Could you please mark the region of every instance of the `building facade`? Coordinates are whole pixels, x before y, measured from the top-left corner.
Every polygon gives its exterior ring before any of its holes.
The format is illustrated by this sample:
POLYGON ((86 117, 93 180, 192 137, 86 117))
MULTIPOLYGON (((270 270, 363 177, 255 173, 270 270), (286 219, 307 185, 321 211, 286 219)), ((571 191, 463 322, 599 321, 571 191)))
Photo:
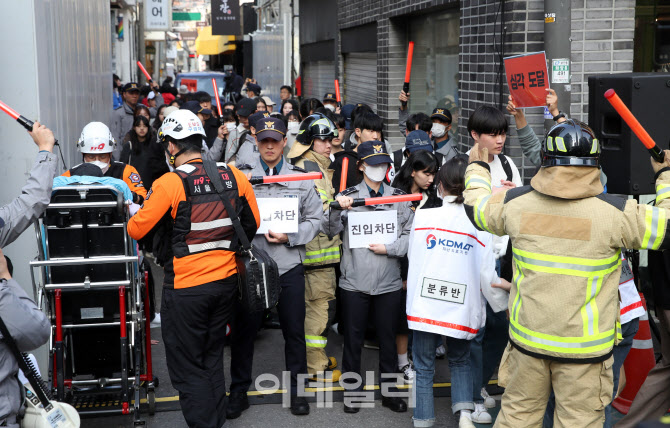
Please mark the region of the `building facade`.
MULTIPOLYGON (((363 102, 372 106, 384 120, 386 136, 394 147, 401 147, 404 141, 398 130, 398 96, 403 84, 408 43, 414 40, 415 48, 410 87, 410 112, 429 112, 437 106, 452 108, 454 132, 464 152, 472 143, 466 131, 467 119, 478 105, 489 104, 504 109, 509 95, 502 57, 544 50, 544 2, 540 0, 378 0, 301 0, 301 45, 303 97, 322 97, 325 92, 333 90, 333 78, 341 81, 343 103, 363 102), (337 24, 331 24, 326 18, 332 14, 337 14, 337 24)), ((571 116, 586 121, 588 108, 588 77, 592 75, 638 71, 655 71, 663 57, 663 49, 652 59, 653 54, 642 49, 655 37, 635 22, 645 15, 648 22, 661 16, 663 6, 651 8, 647 3, 665 3, 665 1, 627 0, 588 0, 571 0, 572 26, 568 41, 571 45, 571 116)), ((506 154, 512 157, 524 177, 532 177, 535 168, 523 158, 516 136, 513 119, 509 116, 511 130, 506 146, 506 154)), ((541 107, 526 110, 526 117, 538 136, 543 135, 545 123, 541 107)))

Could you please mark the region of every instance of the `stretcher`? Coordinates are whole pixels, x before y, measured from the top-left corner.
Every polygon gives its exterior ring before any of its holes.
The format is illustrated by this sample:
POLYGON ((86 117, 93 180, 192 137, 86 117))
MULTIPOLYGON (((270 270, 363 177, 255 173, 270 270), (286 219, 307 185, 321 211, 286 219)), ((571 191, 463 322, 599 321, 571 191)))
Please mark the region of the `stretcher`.
POLYGON ((155 413, 155 391, 157 381, 152 372, 150 325, 149 270, 138 255, 137 243, 127 235, 128 208, 122 193, 113 186, 97 184, 75 185, 55 188, 45 214, 36 223, 36 236, 39 250, 38 259, 29 263, 35 300, 50 319, 52 329, 49 344, 49 384, 56 399, 72 404, 83 417, 87 415, 120 414, 133 415, 136 426, 144 424, 140 416, 140 403, 146 402, 149 414, 155 413))

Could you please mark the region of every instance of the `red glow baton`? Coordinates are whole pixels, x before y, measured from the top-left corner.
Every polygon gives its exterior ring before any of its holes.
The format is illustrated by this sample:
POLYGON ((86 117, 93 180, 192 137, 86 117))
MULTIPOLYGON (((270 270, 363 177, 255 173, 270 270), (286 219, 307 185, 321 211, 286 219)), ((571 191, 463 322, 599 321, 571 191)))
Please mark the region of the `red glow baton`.
POLYGON ((314 173, 290 174, 284 175, 262 176, 252 176, 250 180, 249 180, 252 185, 265 184, 277 183, 295 181, 301 181, 321 179, 323 176, 321 172, 312 172, 314 173))
POLYGON ((4 103, 0 101, 0 109, 6 113, 20 124, 26 129, 32 133, 34 123, 30 120, 21 115, 4 103))
POLYGON ((340 183, 339 192, 343 192, 346 188, 347 178, 348 172, 349 158, 345 157, 343 157, 342 162, 342 166, 340 183))
POLYGON ((148 81, 149 82, 153 82, 153 80, 141 62, 142 61, 137 61, 137 64, 140 69, 146 77, 148 81))
POLYGON ((658 147, 653 139, 639 122, 613 89, 610 89, 605 92, 604 96, 610 103, 648 150, 652 156, 657 162, 662 163, 664 160, 664 152, 658 147))
POLYGON ((336 79, 334 81, 335 86, 335 90, 336 100, 338 104, 338 106, 341 105, 341 98, 339 81, 340 80, 336 79))
MULTIPOLYGON (((414 42, 410 41, 409 43, 406 63, 405 78, 403 86, 403 90, 405 93, 409 93, 409 85, 411 73, 413 55, 414 47, 414 42)), ((402 102, 403 107, 407 106, 407 102, 402 102)))
MULTIPOLYGON (((379 197, 371 198, 355 198, 352 207, 376 205, 389 204, 395 203, 404 202, 420 201, 423 196, 421 193, 415 193, 411 194, 392 196, 379 197)), ((339 202, 335 201, 330 203, 330 207, 334 209, 341 209, 339 202)))
POLYGON ((222 110, 219 96, 218 87, 215 78, 212 78, 212 82, 214 90, 217 107, 217 110, 220 118, 222 114, 222 110))

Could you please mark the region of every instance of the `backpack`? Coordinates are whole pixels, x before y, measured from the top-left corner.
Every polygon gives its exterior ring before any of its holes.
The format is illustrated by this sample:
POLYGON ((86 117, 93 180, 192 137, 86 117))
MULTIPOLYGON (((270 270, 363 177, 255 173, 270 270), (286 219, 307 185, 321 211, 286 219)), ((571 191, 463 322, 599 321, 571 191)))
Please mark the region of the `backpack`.
POLYGON ((508 181, 512 181, 513 175, 512 169, 509 162, 508 158, 504 155, 499 153, 498 158, 500 159, 502 167, 506 175, 506 180, 508 181))

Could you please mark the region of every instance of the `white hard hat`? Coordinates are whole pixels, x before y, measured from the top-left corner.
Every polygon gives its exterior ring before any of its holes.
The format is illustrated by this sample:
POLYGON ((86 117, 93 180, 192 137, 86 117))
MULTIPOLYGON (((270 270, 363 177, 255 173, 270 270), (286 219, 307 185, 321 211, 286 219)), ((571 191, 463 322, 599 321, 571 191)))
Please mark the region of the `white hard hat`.
POLYGON ((169 136, 176 140, 180 140, 196 134, 206 137, 202 123, 198 117, 191 111, 184 109, 180 109, 168 115, 164 120, 158 134, 158 138, 160 142, 164 141, 165 137, 169 136))
POLYGON ((108 127, 104 124, 100 122, 89 122, 83 129, 77 144, 79 152, 86 154, 89 153, 111 153, 116 145, 116 143, 108 127))

